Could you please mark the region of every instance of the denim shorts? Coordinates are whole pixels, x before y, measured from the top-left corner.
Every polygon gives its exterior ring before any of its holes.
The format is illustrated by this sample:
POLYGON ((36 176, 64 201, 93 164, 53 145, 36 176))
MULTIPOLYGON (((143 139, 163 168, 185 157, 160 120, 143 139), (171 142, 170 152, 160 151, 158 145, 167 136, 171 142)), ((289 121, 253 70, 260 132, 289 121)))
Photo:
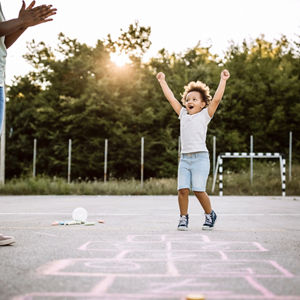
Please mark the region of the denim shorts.
POLYGON ((193 191, 206 191, 206 184, 210 169, 210 165, 209 154, 208 152, 196 152, 192 153, 181 154, 178 170, 178 190, 186 188, 190 189, 193 191))
POLYGON ((0 135, 1 137, 3 122, 4 116, 5 102, 4 87, 1 87, 0 85, 0 135))

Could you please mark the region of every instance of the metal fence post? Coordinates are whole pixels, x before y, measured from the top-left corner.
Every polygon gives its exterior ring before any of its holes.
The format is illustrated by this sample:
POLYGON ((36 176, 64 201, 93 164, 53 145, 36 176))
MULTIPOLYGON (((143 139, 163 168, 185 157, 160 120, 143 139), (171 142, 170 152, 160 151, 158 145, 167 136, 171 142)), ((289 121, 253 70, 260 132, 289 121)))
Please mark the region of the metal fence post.
POLYGON ((141 140, 141 186, 143 189, 144 173, 144 137, 142 137, 141 140))
POLYGON ((105 150, 104 155, 104 183, 106 183, 107 179, 107 163, 108 147, 108 139, 105 139, 105 148, 104 152, 105 150))
POLYGON ((36 162, 37 146, 37 139, 34 139, 33 152, 33 176, 35 179, 36 175, 36 162))
POLYGON ((292 133, 290 130, 289 135, 289 181, 291 181, 292 177, 292 133))
POLYGON ((68 183, 70 183, 71 179, 71 157, 72 145, 72 141, 73 140, 69 139, 68 155, 68 183))
POLYGON ((284 158, 282 158, 282 196, 286 196, 286 162, 284 158))
POLYGON ((215 175, 215 171, 216 157, 216 138, 217 137, 213 136, 213 176, 215 175))
POLYGON ((219 163, 219 196, 223 196, 223 160, 220 156, 219 163))
POLYGON ((250 160, 250 181, 252 185, 253 182, 253 156, 252 158, 253 152, 253 135, 251 135, 250 138, 250 157, 251 155, 250 160))

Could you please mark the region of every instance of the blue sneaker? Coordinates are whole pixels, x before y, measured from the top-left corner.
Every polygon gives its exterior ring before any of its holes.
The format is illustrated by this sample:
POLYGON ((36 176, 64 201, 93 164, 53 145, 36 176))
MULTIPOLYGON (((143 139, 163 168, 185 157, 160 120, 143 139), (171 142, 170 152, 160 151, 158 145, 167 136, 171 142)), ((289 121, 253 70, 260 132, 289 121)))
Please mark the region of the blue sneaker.
POLYGON ((202 230, 212 230, 214 227, 217 217, 216 213, 212 210, 213 211, 209 214, 205 214, 205 222, 202 227, 202 230))
POLYGON ((177 229, 181 231, 186 231, 188 230, 188 226, 189 216, 187 215, 180 215, 180 217, 178 227, 177 229))

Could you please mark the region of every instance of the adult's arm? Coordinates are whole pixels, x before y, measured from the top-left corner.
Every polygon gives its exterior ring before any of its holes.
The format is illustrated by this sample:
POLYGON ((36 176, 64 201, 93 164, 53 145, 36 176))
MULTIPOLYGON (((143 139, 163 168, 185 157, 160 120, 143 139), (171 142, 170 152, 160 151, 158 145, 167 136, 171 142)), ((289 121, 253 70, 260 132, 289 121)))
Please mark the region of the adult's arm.
POLYGON ((18 18, 6 21, 0 23, 0 36, 5 36, 5 42, 6 48, 9 48, 20 36, 28 27, 34 26, 43 23, 48 22, 54 20, 48 18, 56 13, 56 9, 51 7, 53 5, 43 5, 33 8, 35 1, 32 1, 30 5, 26 8, 24 0, 23 1, 22 6, 18 18))

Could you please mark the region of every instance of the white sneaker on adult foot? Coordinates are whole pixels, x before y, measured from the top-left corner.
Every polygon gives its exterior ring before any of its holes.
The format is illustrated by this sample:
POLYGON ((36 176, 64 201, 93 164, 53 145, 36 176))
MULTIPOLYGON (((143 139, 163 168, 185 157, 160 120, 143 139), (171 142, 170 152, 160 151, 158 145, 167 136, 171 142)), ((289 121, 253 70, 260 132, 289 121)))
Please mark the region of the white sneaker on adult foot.
POLYGON ((11 236, 5 236, 1 234, 0 235, 0 246, 9 245, 15 242, 15 238, 11 236))

